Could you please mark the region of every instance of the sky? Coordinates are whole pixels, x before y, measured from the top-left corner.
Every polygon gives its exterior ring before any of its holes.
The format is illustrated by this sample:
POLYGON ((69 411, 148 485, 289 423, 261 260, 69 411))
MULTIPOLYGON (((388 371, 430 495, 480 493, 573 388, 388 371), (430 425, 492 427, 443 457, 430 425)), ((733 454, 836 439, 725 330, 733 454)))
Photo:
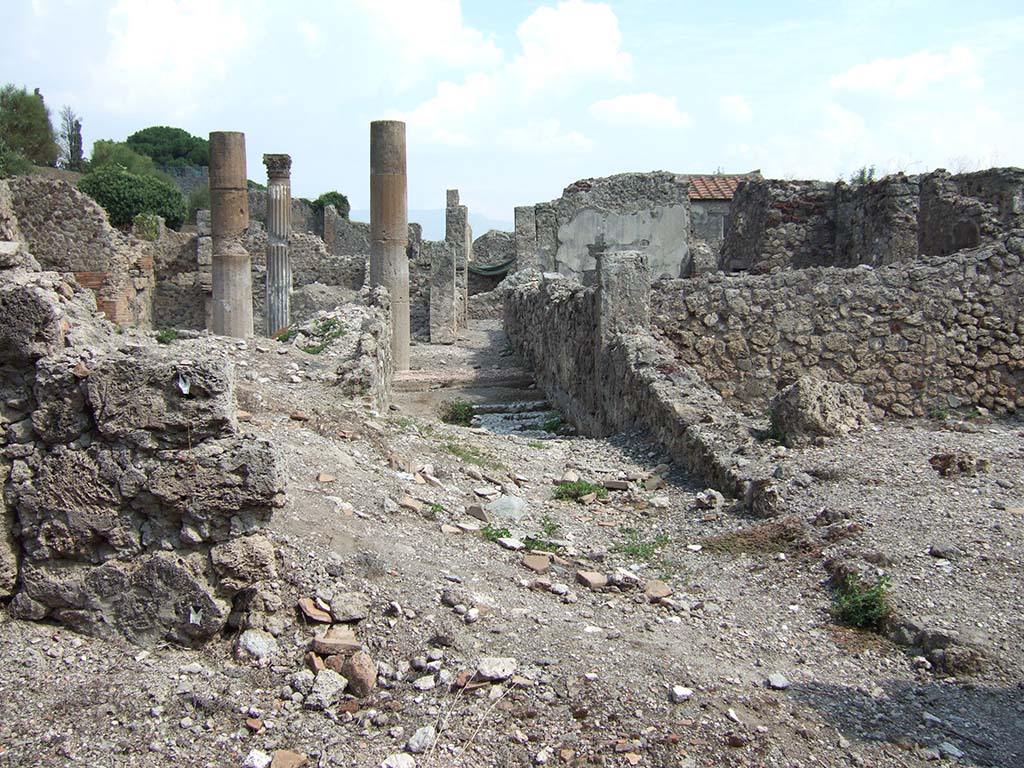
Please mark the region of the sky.
POLYGON ((369 208, 369 123, 377 118, 407 121, 410 209, 443 209, 446 189, 457 188, 469 209, 498 221, 512 222, 514 206, 551 200, 576 179, 651 170, 696 173, 761 171, 766 177, 835 179, 870 165, 884 172, 922 173, 940 167, 955 171, 1024 164, 1024 10, 1019 1, 872 0, 812 2, 649 0, 306 0, 3 0, 0 81, 41 90, 56 122, 60 106, 69 105, 81 116, 86 152, 97 139, 119 139, 150 125, 173 125, 203 136, 216 129, 245 131, 249 178, 266 183, 262 153, 291 153, 293 195, 311 197, 334 188, 348 195, 354 209, 369 208))

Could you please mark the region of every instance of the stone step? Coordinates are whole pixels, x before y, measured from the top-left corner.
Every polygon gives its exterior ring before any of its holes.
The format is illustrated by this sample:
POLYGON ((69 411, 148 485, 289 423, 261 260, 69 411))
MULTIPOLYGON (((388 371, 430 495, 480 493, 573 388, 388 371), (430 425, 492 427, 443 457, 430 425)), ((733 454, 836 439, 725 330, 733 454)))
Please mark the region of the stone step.
POLYGON ((522 401, 480 404, 473 407, 474 414, 478 415, 491 414, 525 414, 543 411, 551 411, 551 405, 547 400, 541 399, 522 401))
POLYGON ((499 388, 526 389, 533 386, 535 382, 531 372, 518 368, 472 369, 461 368, 442 371, 404 371, 395 373, 392 384, 394 390, 401 392, 417 392, 445 388, 499 388))

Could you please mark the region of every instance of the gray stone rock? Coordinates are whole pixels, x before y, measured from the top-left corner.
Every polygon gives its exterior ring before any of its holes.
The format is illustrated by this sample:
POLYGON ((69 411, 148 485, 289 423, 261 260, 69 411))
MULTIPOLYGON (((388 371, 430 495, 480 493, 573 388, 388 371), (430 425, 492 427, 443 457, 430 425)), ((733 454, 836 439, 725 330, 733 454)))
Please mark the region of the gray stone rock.
POLYGON ((257 629, 247 629, 239 636, 237 647, 239 651, 258 659, 263 659, 277 652, 278 648, 277 640, 270 633, 257 629))
POLYGON ((528 505, 526 501, 516 496, 503 495, 485 505, 484 509, 486 513, 490 518, 514 521, 518 521, 524 517, 528 510, 528 505))
POLYGON ((269 539, 262 535, 251 535, 237 538, 213 547, 210 552, 211 561, 216 572, 220 578, 220 586, 226 590, 236 592, 246 588, 260 581, 272 580, 277 577, 275 549, 269 539))
POLYGON ((287 681, 293 690, 305 696, 312 691, 316 676, 313 671, 306 669, 301 669, 291 674, 287 677, 287 681))
POLYGON ((421 754, 427 751, 434 743, 437 737, 436 729, 432 726, 423 726, 415 731, 406 744, 406 750, 411 753, 416 754, 421 754))
POLYGON ((507 657, 482 657, 479 661, 477 667, 477 675, 480 679, 490 681, 503 681, 513 676, 518 668, 518 663, 515 658, 507 657))
POLYGON ((768 676, 767 683, 768 687, 774 690, 785 690, 790 687, 790 683, 786 677, 780 673, 774 673, 768 676))
POLYGON ((334 592, 330 598, 330 612, 336 622, 358 622, 368 617, 370 609, 370 599, 367 595, 357 592, 334 592))
POLYGON ((305 708, 315 710, 322 710, 330 708, 344 691, 348 682, 345 677, 331 669, 324 669, 317 672, 311 691, 306 697, 304 704, 305 708))
POLYGON ((771 425, 780 436, 788 447, 811 444, 818 436, 839 437, 859 428, 870 420, 870 410, 864 401, 862 391, 855 385, 824 381, 804 375, 793 384, 779 392, 770 403, 771 425))
POLYGON ((415 768, 416 763, 415 759, 411 754, 404 753, 394 753, 388 756, 382 763, 380 768, 415 768))

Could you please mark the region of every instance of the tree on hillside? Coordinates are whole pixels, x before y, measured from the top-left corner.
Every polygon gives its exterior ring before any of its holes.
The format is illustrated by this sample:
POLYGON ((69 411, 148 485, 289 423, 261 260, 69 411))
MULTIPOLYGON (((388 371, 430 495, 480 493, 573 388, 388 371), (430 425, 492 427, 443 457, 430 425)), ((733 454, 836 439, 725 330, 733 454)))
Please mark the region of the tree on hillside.
POLYGON ((61 167, 76 171, 81 171, 84 165, 82 137, 81 132, 82 127, 80 118, 75 113, 70 106, 66 105, 60 110, 61 124, 59 135, 59 142, 61 154, 60 159, 61 167))
POLYGON ((17 88, 11 83, 0 89, 0 135, 8 149, 21 154, 33 163, 48 166, 54 166, 59 156, 59 148, 55 140, 48 110, 38 89, 31 95, 23 88, 17 88))
POLYGON ((111 140, 98 140, 94 143, 89 164, 90 170, 95 170, 105 166, 120 166, 129 172, 136 175, 161 175, 154 162, 151 158, 137 152, 125 142, 119 142, 111 140))
POLYGON ((155 163, 164 167, 192 165, 204 166, 209 164, 209 149, 207 140, 190 134, 183 129, 165 126, 155 126, 138 131, 127 138, 126 143, 135 151, 153 159, 155 163))

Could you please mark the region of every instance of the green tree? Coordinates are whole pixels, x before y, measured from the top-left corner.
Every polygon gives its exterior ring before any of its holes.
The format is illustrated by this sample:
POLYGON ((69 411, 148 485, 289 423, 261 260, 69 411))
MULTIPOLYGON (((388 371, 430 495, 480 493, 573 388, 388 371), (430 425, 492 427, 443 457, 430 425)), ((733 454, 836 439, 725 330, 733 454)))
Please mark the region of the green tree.
POLYGON ((61 167, 71 170, 78 171, 82 170, 84 165, 82 136, 81 131, 81 121, 70 106, 65 105, 61 110, 61 126, 59 134, 59 143, 61 152, 60 161, 61 167))
POLYGON ((333 205, 342 218, 348 218, 350 211, 350 203, 345 195, 336 191, 330 191, 322 194, 311 204, 316 211, 321 211, 328 205, 333 205))
POLYGON ((55 140, 48 109, 38 89, 31 95, 25 89, 9 84, 0 89, 0 135, 9 150, 19 153, 37 165, 54 166, 59 156, 59 148, 55 140))
POLYGON ((129 136, 126 142, 133 150, 150 158, 157 164, 165 167, 174 166, 196 165, 203 166, 209 164, 209 149, 207 140, 190 134, 183 129, 166 126, 153 126, 139 131, 129 136))
POLYGON ((176 228, 183 223, 186 213, 185 199, 179 190, 171 183, 155 176, 135 174, 118 165, 105 165, 93 169, 80 180, 79 189, 93 198, 105 209, 112 225, 124 228, 129 227, 136 216, 141 213, 155 214, 163 217, 169 227, 176 228))
POLYGON ((93 170, 106 166, 120 166, 129 172, 138 175, 160 175, 160 172, 152 159, 133 150, 127 143, 110 140, 97 140, 93 145, 89 166, 93 170))
POLYGON ((4 138, 0 135, 0 178, 6 178, 12 176, 28 173, 32 168, 31 162, 21 153, 8 147, 4 138))

